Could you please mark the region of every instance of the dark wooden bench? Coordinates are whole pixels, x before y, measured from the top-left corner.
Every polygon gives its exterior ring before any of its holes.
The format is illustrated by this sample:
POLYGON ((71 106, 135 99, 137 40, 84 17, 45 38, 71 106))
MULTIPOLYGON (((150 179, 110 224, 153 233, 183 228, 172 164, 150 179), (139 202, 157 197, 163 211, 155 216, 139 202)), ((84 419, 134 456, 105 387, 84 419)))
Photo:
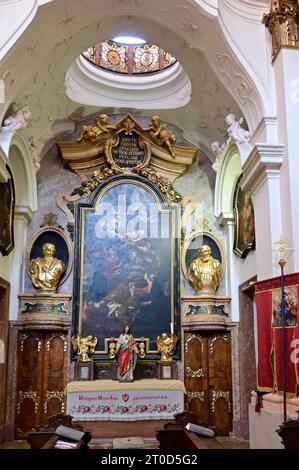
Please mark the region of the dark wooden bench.
MULTIPOLYGON (((50 416, 45 423, 38 426, 35 431, 29 432, 27 439, 32 449, 49 449, 54 447, 56 443, 59 439, 70 442, 74 442, 58 435, 55 432, 58 426, 62 425, 71 428, 81 431, 83 431, 83 427, 80 425, 72 425, 72 416, 68 415, 58 414, 59 415, 50 416)), ((88 443, 91 439, 90 433, 86 432, 83 437, 77 444, 76 448, 88 447, 88 443)))
POLYGON ((199 425, 203 425, 195 414, 184 412, 175 415, 175 422, 170 422, 165 425, 163 430, 159 430, 156 435, 157 439, 160 443, 159 449, 169 449, 173 450, 178 449, 224 449, 221 443, 217 441, 213 436, 213 438, 202 436, 186 430, 185 427, 188 422, 199 425))

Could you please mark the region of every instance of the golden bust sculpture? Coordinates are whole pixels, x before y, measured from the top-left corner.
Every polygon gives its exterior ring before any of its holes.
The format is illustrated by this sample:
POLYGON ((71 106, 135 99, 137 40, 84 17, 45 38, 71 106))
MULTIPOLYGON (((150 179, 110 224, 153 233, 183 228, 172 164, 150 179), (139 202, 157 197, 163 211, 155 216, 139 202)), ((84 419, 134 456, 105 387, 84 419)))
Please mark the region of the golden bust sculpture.
POLYGON ((148 130, 154 142, 159 145, 166 147, 169 152, 174 159, 175 155, 173 150, 173 146, 176 142, 176 138, 172 132, 168 130, 166 124, 161 124, 161 120, 159 116, 153 116, 151 119, 151 123, 148 130))
POLYGON ((161 352, 161 361, 169 362, 172 361, 172 357, 176 347, 177 340, 177 336, 172 333, 169 335, 166 333, 162 333, 162 335, 157 337, 157 349, 160 354, 161 352))
POLYGON ((112 130, 116 130, 116 126, 109 124, 109 117, 105 114, 101 114, 97 121, 96 119, 94 125, 89 125, 91 126, 84 125, 81 130, 79 139, 77 141, 79 142, 83 140, 89 140, 95 143, 101 140, 104 134, 106 134, 112 130))
POLYGON ((199 258, 196 258, 190 265, 188 273, 188 277, 194 289, 198 292, 205 294, 214 294, 217 290, 220 283, 223 272, 222 266, 220 262, 211 256, 211 250, 210 246, 206 245, 202 245, 199 251, 199 258))
POLYGON ((36 288, 51 291, 55 291, 58 285, 60 278, 62 274, 65 270, 65 266, 62 260, 53 257, 56 250, 55 245, 51 243, 45 243, 42 248, 44 256, 44 258, 39 257, 30 261, 30 265, 31 279, 33 284, 36 288))

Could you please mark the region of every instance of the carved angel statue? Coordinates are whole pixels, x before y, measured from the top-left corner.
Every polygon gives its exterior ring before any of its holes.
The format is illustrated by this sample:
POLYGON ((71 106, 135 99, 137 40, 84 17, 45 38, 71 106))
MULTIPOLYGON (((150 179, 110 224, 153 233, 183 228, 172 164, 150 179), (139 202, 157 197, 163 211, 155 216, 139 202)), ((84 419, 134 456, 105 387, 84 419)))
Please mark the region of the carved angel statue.
POLYGON ((91 126, 84 125, 81 130, 79 139, 77 141, 79 142, 83 140, 89 140, 95 143, 101 140, 104 134, 106 134, 112 130, 116 130, 116 126, 109 124, 109 117, 105 114, 101 114, 97 120, 95 120, 94 125, 89 125, 91 126))
POLYGON ((4 120, 4 124, 1 130, 3 132, 10 132, 12 133, 18 130, 20 130, 24 128, 30 123, 32 119, 32 115, 31 111, 28 106, 24 106, 23 108, 19 109, 14 108, 14 109, 13 113, 4 120))
POLYGON ((161 120, 159 116, 153 116, 151 119, 151 123, 148 130, 154 142, 159 145, 166 147, 169 152, 174 159, 175 155, 173 150, 173 146, 176 142, 176 138, 172 132, 168 130, 166 124, 161 124, 161 120))
POLYGON ((225 121, 227 128, 228 135, 237 143, 239 143, 248 142, 250 138, 250 135, 249 131, 242 128, 241 125, 244 121, 244 119, 242 116, 238 121, 236 118, 235 114, 231 113, 226 116, 225 121))
POLYGON ((218 161, 224 149, 226 144, 224 143, 220 145, 221 144, 217 141, 216 141, 211 144, 211 149, 215 157, 215 161, 218 161))
POLYGON ((163 334, 157 338, 157 349, 161 354, 161 361, 169 362, 172 361, 172 356, 175 350, 177 342, 177 337, 174 333, 169 334, 165 333, 161 333, 163 334))
POLYGON ((97 342, 97 338, 95 337, 93 338, 90 334, 86 337, 81 337, 81 335, 76 335, 78 336, 72 336, 72 344, 74 352, 78 352, 78 361, 83 362, 90 362, 93 360, 89 358, 89 354, 90 354, 94 353, 97 342))

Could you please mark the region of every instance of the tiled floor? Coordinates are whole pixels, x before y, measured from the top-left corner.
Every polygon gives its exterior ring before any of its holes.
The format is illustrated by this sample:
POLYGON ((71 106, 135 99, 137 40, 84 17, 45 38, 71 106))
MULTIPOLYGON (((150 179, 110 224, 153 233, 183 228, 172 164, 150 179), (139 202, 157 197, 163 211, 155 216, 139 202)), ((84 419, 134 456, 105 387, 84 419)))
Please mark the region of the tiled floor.
MULTIPOLYGON (((216 439, 218 439, 225 448, 230 449, 249 449, 249 441, 241 440, 230 437, 220 437, 216 439)), ((113 439, 92 439, 89 445, 90 449, 113 449, 113 439)), ((30 447, 26 441, 16 440, 0 444, 0 449, 29 449, 30 447)), ((158 441, 154 438, 144 438, 145 449, 158 449, 159 445, 158 441)))
POLYGON ((249 441, 240 439, 238 439, 231 437, 218 437, 217 440, 227 449, 249 449, 249 441))

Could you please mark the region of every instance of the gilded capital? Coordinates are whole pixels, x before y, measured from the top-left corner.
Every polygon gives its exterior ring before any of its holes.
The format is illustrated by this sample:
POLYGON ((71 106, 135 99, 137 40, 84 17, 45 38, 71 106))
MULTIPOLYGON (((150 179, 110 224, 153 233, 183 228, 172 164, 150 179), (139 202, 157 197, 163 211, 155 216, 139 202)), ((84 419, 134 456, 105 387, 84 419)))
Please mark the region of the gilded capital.
POLYGON ((271 10, 269 14, 265 14, 263 18, 263 22, 270 32, 272 36, 272 59, 274 59, 281 48, 282 47, 290 47, 299 48, 299 4, 298 0, 271 0, 271 10))

